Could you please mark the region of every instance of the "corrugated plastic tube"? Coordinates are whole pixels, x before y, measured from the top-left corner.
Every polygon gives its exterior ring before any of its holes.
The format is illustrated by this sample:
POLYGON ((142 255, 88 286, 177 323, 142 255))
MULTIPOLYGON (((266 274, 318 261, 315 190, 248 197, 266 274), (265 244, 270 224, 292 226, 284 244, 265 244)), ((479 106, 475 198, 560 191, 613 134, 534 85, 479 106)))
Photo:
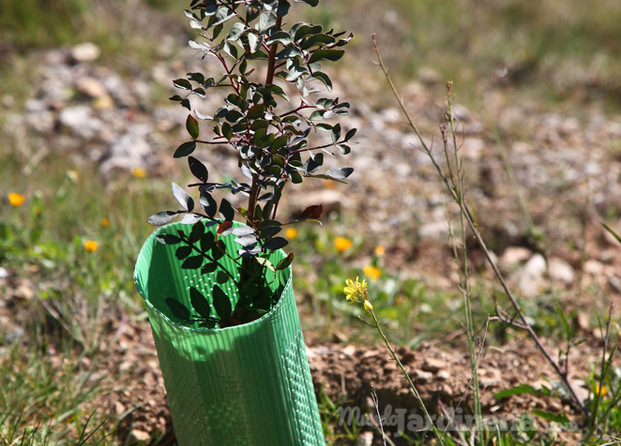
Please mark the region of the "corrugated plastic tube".
MULTIPOLYGON (((201 274, 199 270, 181 269, 181 262, 174 256, 177 246, 160 244, 155 237, 162 233, 190 232, 192 226, 175 223, 160 228, 151 235, 141 249, 134 272, 136 286, 146 305, 157 350, 177 439, 181 446, 220 445, 292 446, 325 444, 292 285, 291 267, 281 272, 271 286, 275 289, 284 287, 278 303, 266 314, 253 322, 221 329, 191 328, 176 322, 165 299, 173 297, 190 309, 189 287, 196 287, 209 301, 217 273, 201 274)), ((228 294, 233 308, 238 298, 236 288, 232 282, 218 285, 228 294)), ((235 253, 239 247, 229 236, 225 241, 228 250, 235 253)), ((233 262, 224 257, 221 262, 222 267, 234 272, 233 262)), ((275 264, 286 255, 278 250, 270 260, 275 264)))

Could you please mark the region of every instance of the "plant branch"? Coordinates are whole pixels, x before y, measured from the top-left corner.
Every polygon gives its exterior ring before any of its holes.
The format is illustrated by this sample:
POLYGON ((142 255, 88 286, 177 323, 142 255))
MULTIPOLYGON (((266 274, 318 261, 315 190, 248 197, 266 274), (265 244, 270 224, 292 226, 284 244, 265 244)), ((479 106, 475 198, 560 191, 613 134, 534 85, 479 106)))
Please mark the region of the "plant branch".
POLYGON ((383 61, 374 34, 373 36, 373 44, 379 65, 390 86, 393 93, 409 125, 414 132, 437 172, 453 200, 459 205, 461 214, 472 232, 494 274, 518 315, 526 331, 546 360, 553 368, 568 389, 574 402, 585 414, 589 415, 589 410, 583 403, 570 383, 567 375, 549 353, 532 327, 529 323, 516 298, 508 286, 479 231, 471 212, 464 204, 460 197, 460 193, 451 184, 436 161, 434 156, 415 125, 398 92, 383 61))

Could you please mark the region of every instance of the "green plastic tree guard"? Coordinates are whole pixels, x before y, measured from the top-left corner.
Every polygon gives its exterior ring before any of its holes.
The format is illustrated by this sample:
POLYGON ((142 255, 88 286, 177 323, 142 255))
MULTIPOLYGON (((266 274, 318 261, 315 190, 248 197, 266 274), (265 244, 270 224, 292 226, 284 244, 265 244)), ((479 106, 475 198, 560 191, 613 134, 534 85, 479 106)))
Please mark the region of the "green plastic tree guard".
MULTIPOLYGON (((180 261, 175 257, 176 245, 163 245, 155 237, 163 232, 176 234, 179 229, 188 233, 193 226, 175 223, 160 228, 149 237, 140 251, 134 274, 134 279, 139 292, 145 301, 157 350, 177 439, 181 446, 214 445, 243 445, 272 446, 325 445, 320 419, 292 286, 291 267, 281 272, 272 285, 274 289, 284 284, 281 297, 273 309, 258 320, 242 325, 218 329, 190 328, 176 321, 164 299, 173 297, 190 309, 189 286, 196 287, 209 301, 217 272, 205 275, 198 270, 182 269, 180 261)), ((219 285, 228 294, 233 308, 238 298, 236 288, 231 282, 219 285)), ((225 241, 228 250, 235 254, 239 247, 230 236, 225 241)), ((224 256, 220 264, 231 271, 236 271, 231 260, 224 256)), ((271 261, 275 264, 286 255, 280 251, 274 253, 271 261)))

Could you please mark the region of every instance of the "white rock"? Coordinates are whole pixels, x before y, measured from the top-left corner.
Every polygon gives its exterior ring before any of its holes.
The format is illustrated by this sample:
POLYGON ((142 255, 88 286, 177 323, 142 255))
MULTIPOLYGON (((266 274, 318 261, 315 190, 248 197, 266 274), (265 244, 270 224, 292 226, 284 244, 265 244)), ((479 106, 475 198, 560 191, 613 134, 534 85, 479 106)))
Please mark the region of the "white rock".
POLYGON ((98 59, 101 53, 100 48, 95 44, 91 42, 85 42, 77 45, 72 48, 71 52, 71 56, 76 62, 87 63, 92 62, 98 59))
POLYGON ((128 171, 136 167, 148 167, 150 157, 154 154, 151 146, 147 140, 147 135, 151 132, 151 127, 145 124, 131 127, 129 132, 121 137, 109 146, 105 159, 100 166, 100 171, 106 178, 115 170, 119 169, 128 171))
POLYGON ((517 285, 521 293, 526 297, 533 297, 537 296, 545 284, 544 275, 546 268, 546 263, 544 257, 540 254, 534 254, 527 262, 522 270, 517 273, 517 285))
POLYGON ((151 436, 146 432, 138 429, 134 429, 130 432, 129 439, 130 437, 130 442, 134 443, 145 442, 151 439, 151 436))
POLYGON ((374 437, 373 432, 369 431, 360 434, 356 440, 356 446, 372 446, 374 437))
POLYGON ((62 110, 59 115, 59 120, 61 124, 71 130, 75 134, 84 138, 91 138, 102 129, 102 124, 100 120, 92 116, 92 112, 90 107, 85 105, 77 105, 75 106, 67 107, 62 110))
POLYGON ((84 77, 77 80, 76 87, 79 92, 91 98, 100 98, 105 96, 108 94, 101 82, 96 79, 92 77, 84 77))
POLYGON ((594 275, 599 275, 603 273, 604 271, 604 265, 601 263, 595 260, 590 259, 585 262, 584 267, 584 272, 594 275))
POLYGON ((563 282, 567 284, 571 284, 574 280, 575 276, 575 273, 573 268, 570 264, 563 260, 558 258, 552 258, 549 262, 548 269, 549 267, 549 273, 552 279, 563 282))
POLYGON ((531 251, 526 248, 522 247, 507 247, 502 254, 500 258, 500 265, 503 269, 507 270, 517 265, 526 261, 532 255, 531 251))

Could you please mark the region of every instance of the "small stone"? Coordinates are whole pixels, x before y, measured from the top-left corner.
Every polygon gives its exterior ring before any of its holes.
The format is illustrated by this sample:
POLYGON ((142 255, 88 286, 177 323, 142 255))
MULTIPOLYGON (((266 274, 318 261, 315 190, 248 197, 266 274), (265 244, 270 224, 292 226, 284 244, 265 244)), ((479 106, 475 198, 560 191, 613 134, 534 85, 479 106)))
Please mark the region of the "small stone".
POLYGON ((563 282, 567 284, 571 284, 574 280, 575 275, 574 270, 570 264, 563 260, 558 258, 551 258, 548 265, 549 273, 552 279, 563 282))
POLYGON ((441 359, 431 358, 426 358, 423 363, 422 368, 425 371, 433 372, 437 372, 441 370, 446 368, 446 363, 445 361, 441 359))
POLYGON ((129 439, 130 443, 134 443, 145 442, 151 439, 151 436, 146 432, 138 429, 134 429, 130 432, 129 439))
POLYGON ((356 446, 372 446, 374 435, 373 437, 373 432, 369 431, 360 434, 356 440, 356 443, 355 441, 356 446))
POLYGON ((544 284, 544 274, 546 270, 546 263, 544 257, 540 254, 534 254, 528 261, 522 270, 517 273, 517 285, 521 293, 526 297, 534 297, 538 295, 544 284))
POLYGON ((119 416, 123 414, 126 410, 126 407, 119 401, 118 400, 115 404, 115 413, 119 416))
POLYGON ((433 373, 417 369, 418 370, 414 370, 414 374, 416 378, 417 381, 424 382, 428 381, 432 379, 433 379, 433 373))
POLYGON ((502 254, 500 258, 500 265, 503 269, 508 270, 515 266, 524 262, 532 255, 531 251, 526 248, 522 247, 507 247, 502 254))
POLYGON ((78 92, 91 98, 100 98, 104 96, 108 95, 108 93, 104 87, 101 82, 94 78, 90 77, 83 77, 77 81, 76 86, 78 92))
POLYGON ((451 375, 450 374, 447 370, 440 370, 436 375, 439 380, 443 380, 444 381, 449 379, 451 375))
POLYGON ((114 105, 114 101, 111 96, 110 96, 106 94, 106 95, 97 98, 93 100, 92 104, 95 109, 103 109, 112 108, 114 105))
POLYGON ((18 286, 15 289, 13 294, 14 298, 23 300, 28 301, 32 300, 34 297, 34 292, 31 287, 25 283, 23 283, 18 286))
POLYGON ((7 270, 3 267, 0 267, 0 279, 3 279, 8 278, 9 274, 7 270))
POLYGON ((614 276, 612 276, 608 278, 608 284, 612 290, 613 289, 616 293, 621 293, 621 278, 614 276))
POLYGON ((584 267, 584 272, 594 275, 601 275, 604 271, 604 265, 601 263, 595 260, 590 259, 585 262, 584 267))
POLYGON ((353 345, 346 345, 342 350, 342 354, 343 354, 349 357, 353 358, 356 351, 356 347, 353 345))
POLYGON ((75 106, 67 107, 62 110, 59 115, 59 120, 62 126, 66 127, 73 133, 87 139, 94 137, 97 132, 101 129, 102 125, 100 120, 92 116, 91 108, 85 105, 77 105, 75 106))
POLYGON ((85 42, 77 45, 72 48, 71 52, 71 56, 74 61, 81 63, 88 63, 93 62, 98 59, 101 54, 100 48, 95 44, 91 42, 85 42))
POLYGON ((584 313, 580 313, 574 318, 573 322, 576 329, 583 330, 588 330, 590 325, 588 315, 584 313))

